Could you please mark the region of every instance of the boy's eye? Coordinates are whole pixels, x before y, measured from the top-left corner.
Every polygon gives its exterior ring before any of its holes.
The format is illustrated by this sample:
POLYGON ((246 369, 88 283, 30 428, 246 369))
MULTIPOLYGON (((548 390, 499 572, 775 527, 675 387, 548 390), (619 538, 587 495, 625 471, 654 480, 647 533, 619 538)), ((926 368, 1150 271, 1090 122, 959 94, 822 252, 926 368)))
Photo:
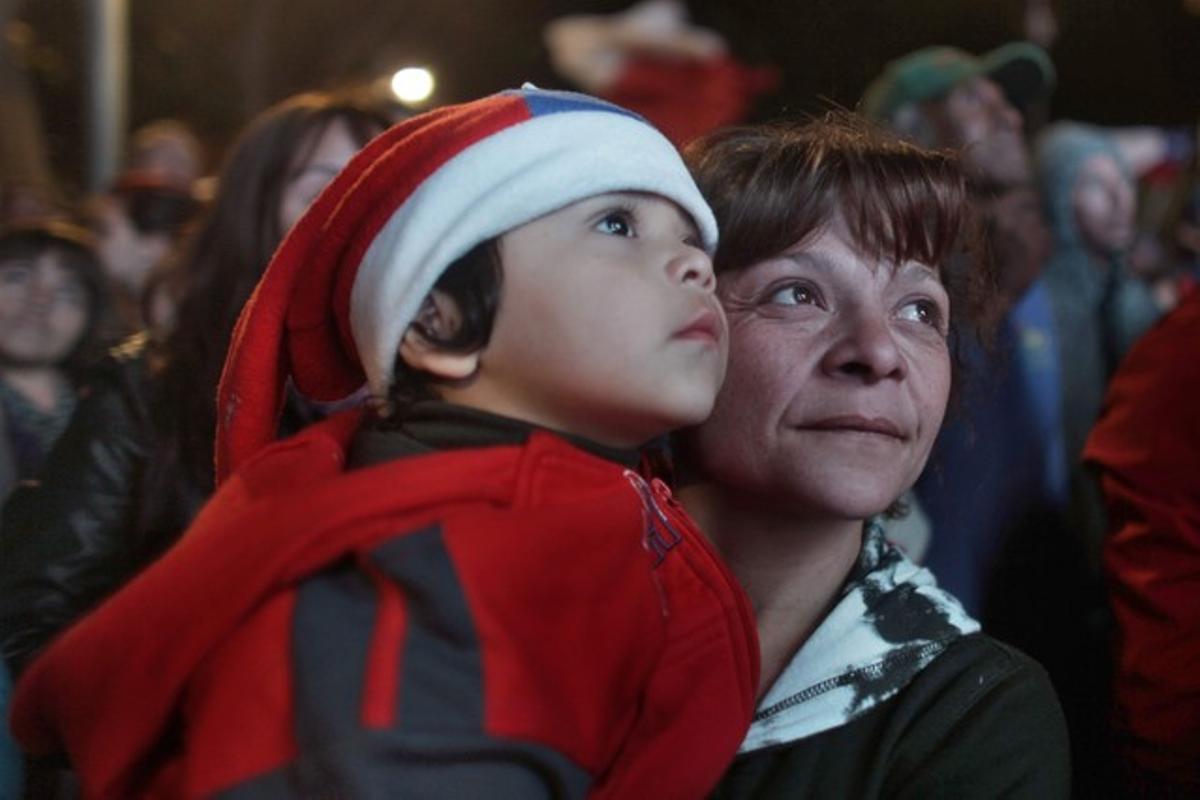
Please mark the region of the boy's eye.
POLYGON ((774 290, 768 297, 768 303, 780 305, 816 305, 820 302, 819 295, 813 286, 802 283, 792 283, 774 290))
POLYGON ((633 237, 635 234, 632 216, 628 211, 614 211, 605 215, 597 224, 597 229, 606 234, 625 237, 633 237))
POLYGON ((941 309, 934 301, 927 299, 919 299, 904 304, 900 309, 898 316, 902 319, 921 323, 938 330, 942 329, 944 316, 941 309))

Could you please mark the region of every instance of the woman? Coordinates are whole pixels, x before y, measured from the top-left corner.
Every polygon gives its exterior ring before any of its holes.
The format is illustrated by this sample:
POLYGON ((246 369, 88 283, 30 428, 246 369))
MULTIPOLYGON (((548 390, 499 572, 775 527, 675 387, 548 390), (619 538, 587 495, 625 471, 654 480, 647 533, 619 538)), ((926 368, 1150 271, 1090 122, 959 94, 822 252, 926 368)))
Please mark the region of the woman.
POLYGON ((755 604, 762 656, 759 710, 741 753, 720 787, 718 797, 1064 797, 1068 792, 1066 736, 1057 700, 1042 669, 1018 652, 983 635, 957 602, 884 540, 878 518, 918 479, 941 423, 951 388, 951 355, 947 337, 951 311, 981 319, 989 280, 981 267, 953 270, 943 266, 971 230, 964 179, 953 156, 921 150, 836 115, 804 126, 742 128, 719 132, 688 149, 694 171, 720 222, 722 237, 715 259, 719 295, 730 319, 730 369, 710 420, 683 437, 683 466, 693 473, 680 498, 726 557, 755 604))
MULTIPOLYGON (((382 114, 346 98, 311 94, 299 96, 263 113, 242 135, 225 165, 212 208, 180 262, 182 284, 171 329, 161 341, 145 335, 115 350, 113 362, 91 382, 91 393, 49 461, 40 486, 16 494, 5 509, 0 546, 0 619, 5 657, 15 673, 60 629, 107 596, 174 541, 211 491, 216 387, 234 322, 279 241, 324 186, 368 139, 388 125, 382 114)), ((284 424, 293 429, 305 423, 314 411, 294 402, 284 424)))
MULTIPOLYGON (((32 478, 66 427, 76 404, 76 380, 95 354, 96 334, 106 307, 100 265, 87 231, 64 221, 48 220, 8 228, 0 233, 0 410, 5 421, 5 446, 14 461, 13 479, 32 478)), ((0 497, 6 495, 12 480, 0 487, 0 497)))

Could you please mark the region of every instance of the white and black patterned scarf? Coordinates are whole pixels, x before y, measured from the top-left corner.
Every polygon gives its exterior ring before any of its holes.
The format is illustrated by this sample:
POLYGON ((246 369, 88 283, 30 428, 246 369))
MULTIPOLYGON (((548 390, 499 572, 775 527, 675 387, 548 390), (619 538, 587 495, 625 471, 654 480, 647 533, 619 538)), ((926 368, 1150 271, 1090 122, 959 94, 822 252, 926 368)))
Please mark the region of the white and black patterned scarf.
POLYGON ((741 751, 747 752, 803 738, 844 725, 895 695, 957 638, 979 630, 979 624, 968 616, 956 599, 938 587, 931 572, 912 563, 885 539, 882 526, 874 519, 866 524, 860 556, 834 607, 794 657, 761 702, 741 751))

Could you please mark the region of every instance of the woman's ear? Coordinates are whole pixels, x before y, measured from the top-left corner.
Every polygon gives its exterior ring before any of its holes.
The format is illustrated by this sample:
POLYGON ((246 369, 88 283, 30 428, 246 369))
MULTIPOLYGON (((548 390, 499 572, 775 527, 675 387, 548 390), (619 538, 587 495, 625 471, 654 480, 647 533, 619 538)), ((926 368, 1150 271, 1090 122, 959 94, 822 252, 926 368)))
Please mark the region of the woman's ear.
POLYGON ((455 301, 440 291, 433 290, 424 300, 416 318, 409 326, 401 341, 399 351, 401 357, 410 368, 429 373, 439 378, 450 380, 460 380, 473 376, 479 367, 480 351, 464 352, 454 352, 440 346, 433 340, 451 337, 461 323, 461 315, 455 301))

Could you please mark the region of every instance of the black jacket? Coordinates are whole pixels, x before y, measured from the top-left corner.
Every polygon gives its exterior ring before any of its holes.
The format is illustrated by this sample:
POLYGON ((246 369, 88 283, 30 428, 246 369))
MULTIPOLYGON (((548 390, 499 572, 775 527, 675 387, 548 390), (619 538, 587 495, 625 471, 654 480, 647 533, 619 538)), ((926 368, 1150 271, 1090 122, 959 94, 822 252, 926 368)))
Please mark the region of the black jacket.
POLYGON ((833 729, 795 741, 747 753, 736 760, 714 795, 719 800, 734 798, 784 799, 803 798, 910 798, 914 800, 980 798, 1021 798, 1054 800, 1070 796, 1069 750, 1062 713, 1044 670, 1025 655, 984 635, 973 634, 956 640, 899 693, 867 713, 833 729))
POLYGON ((5 504, 0 530, 0 630, 3 655, 15 673, 60 630, 109 595, 175 540, 204 500, 207 492, 175 469, 166 480, 154 480, 146 471, 159 437, 153 414, 157 402, 155 376, 149 371, 143 346, 136 343, 116 349, 85 381, 84 395, 67 429, 49 455, 37 482, 19 487, 5 504))

